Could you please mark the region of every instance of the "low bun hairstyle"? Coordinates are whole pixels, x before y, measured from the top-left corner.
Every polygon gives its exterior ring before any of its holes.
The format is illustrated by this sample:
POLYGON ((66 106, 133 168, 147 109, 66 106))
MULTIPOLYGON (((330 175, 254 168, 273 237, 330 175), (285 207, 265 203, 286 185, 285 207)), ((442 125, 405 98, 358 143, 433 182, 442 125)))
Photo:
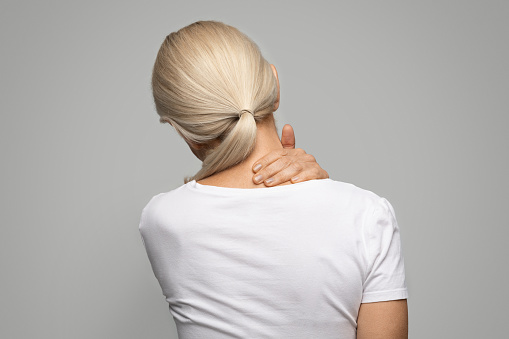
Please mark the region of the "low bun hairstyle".
POLYGON ((257 122, 262 120, 273 111, 278 92, 276 79, 269 64, 262 55, 258 46, 248 37, 237 29, 218 21, 198 21, 166 36, 158 52, 152 73, 152 87, 156 110, 162 123, 169 123, 184 137, 190 141, 200 144, 209 144, 216 139, 221 141, 217 148, 209 147, 206 152, 202 167, 194 176, 185 178, 183 182, 202 179, 233 166, 245 160, 253 151, 256 139, 257 122))

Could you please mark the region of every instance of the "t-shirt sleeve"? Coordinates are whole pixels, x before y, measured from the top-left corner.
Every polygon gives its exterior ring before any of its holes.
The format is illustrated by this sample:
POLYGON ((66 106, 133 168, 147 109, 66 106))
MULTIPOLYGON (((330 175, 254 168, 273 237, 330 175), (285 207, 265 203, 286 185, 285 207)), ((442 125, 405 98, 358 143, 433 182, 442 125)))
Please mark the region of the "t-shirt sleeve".
POLYGON ((363 233, 365 238, 367 263, 366 276, 363 286, 362 303, 366 303, 402 299, 408 299, 408 293, 405 278, 405 273, 404 262, 400 237, 400 231, 393 208, 389 201, 382 197, 377 202, 372 211, 365 221, 363 233))

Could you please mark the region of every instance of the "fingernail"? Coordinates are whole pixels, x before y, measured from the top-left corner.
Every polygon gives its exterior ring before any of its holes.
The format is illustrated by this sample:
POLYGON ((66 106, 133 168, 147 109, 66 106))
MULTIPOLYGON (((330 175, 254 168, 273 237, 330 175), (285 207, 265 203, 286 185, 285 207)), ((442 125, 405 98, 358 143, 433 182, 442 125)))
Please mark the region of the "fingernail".
POLYGON ((259 175, 255 176, 255 181, 258 182, 262 181, 262 175, 259 175))
POLYGON ((272 183, 274 180, 274 178, 268 178, 265 182, 268 184, 272 183))
POLYGON ((262 165, 261 164, 257 164, 254 168, 254 170, 255 172, 259 170, 260 168, 261 170, 262 165))
POLYGON ((291 179, 293 182, 300 180, 299 179, 299 178, 300 177, 296 176, 291 179))

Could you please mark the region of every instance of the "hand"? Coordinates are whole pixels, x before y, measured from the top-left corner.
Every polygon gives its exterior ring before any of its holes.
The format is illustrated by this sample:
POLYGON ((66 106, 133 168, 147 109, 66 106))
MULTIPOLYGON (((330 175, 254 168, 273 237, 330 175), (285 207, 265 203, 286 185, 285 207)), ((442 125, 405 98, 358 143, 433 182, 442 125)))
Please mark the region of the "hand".
POLYGON ((283 146, 283 150, 277 150, 269 153, 254 163, 253 168, 253 183, 258 184, 263 181, 266 186, 275 186, 290 180, 293 183, 305 181, 313 179, 322 179, 329 178, 328 173, 318 165, 314 156, 307 154, 304 150, 299 148, 295 149, 295 138, 293 128, 287 123, 282 130, 281 142, 283 146))

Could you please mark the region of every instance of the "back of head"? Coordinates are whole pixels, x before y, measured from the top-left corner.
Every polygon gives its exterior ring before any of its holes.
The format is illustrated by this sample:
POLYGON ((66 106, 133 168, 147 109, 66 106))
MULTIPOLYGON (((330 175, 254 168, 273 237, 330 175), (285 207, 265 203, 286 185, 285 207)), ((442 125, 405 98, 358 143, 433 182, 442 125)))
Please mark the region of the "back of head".
POLYGON ((191 180, 199 180, 226 169, 245 160, 253 150, 256 139, 256 122, 260 121, 273 112, 273 107, 278 95, 277 81, 268 62, 264 59, 257 45, 249 38, 234 27, 215 21, 198 21, 168 35, 162 44, 156 58, 152 76, 152 87, 156 109, 162 123, 168 122, 184 137, 193 143, 208 144, 217 139, 221 141, 218 146, 208 148, 200 171, 193 176, 185 179, 186 183, 191 180))

